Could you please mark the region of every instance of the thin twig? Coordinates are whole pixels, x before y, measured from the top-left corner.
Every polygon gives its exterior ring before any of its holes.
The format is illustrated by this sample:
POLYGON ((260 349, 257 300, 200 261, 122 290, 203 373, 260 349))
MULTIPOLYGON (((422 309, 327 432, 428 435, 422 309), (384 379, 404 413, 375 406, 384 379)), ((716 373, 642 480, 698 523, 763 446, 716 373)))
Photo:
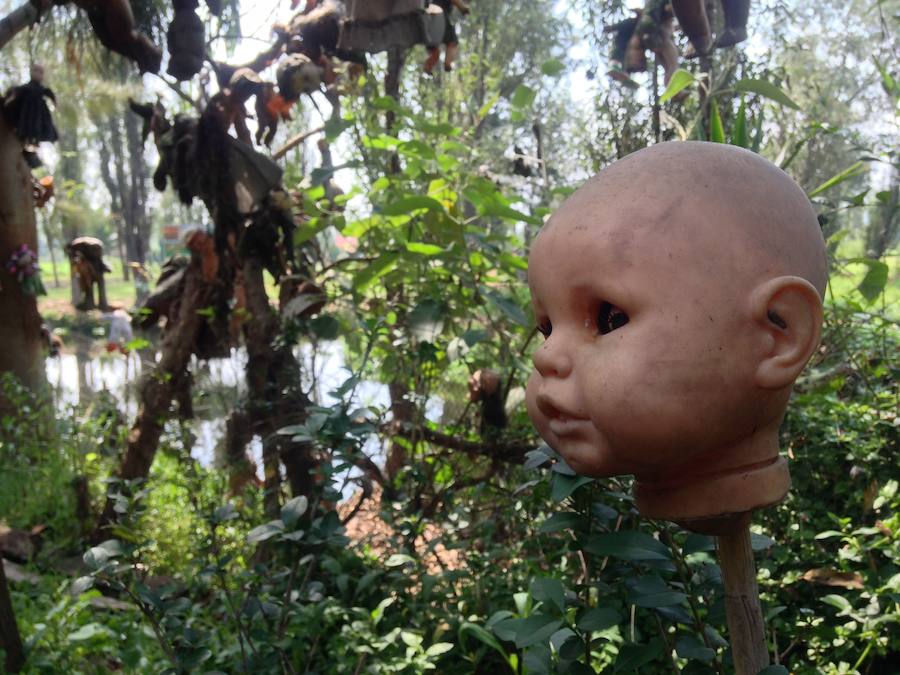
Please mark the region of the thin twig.
POLYGON ((308 138, 316 134, 323 132, 325 128, 323 125, 312 130, 309 130, 296 135, 290 139, 272 155, 273 159, 277 160, 281 158, 294 148, 303 142, 308 138))

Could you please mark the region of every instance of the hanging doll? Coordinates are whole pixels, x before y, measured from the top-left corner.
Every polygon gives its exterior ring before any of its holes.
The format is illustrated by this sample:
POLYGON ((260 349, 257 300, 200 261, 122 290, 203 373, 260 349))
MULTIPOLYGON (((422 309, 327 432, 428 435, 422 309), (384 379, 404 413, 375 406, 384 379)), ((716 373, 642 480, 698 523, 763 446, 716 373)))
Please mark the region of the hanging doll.
POLYGON ((605 28, 604 32, 615 33, 611 57, 613 64, 609 76, 629 86, 636 86, 629 77, 630 73, 647 71, 646 51, 649 50, 655 54, 664 69, 664 81, 667 85, 679 64, 679 54, 672 38, 674 14, 669 0, 646 0, 643 10, 635 10, 634 17, 605 28))
POLYGON ((58 138, 58 133, 53 121, 50 109, 44 99, 48 98, 56 103, 55 96, 51 89, 43 85, 44 75, 44 67, 36 64, 31 67, 31 80, 26 84, 12 88, 5 97, 3 103, 3 111, 7 120, 24 146, 23 155, 30 168, 40 167, 41 162, 37 154, 37 147, 40 142, 55 142, 58 138))
POLYGON ((198 5, 198 0, 173 0, 174 15, 167 32, 168 45, 170 56, 167 72, 180 81, 189 80, 201 71, 206 55, 205 30, 203 23, 196 12, 198 5))
MULTIPOLYGON (((456 7, 464 15, 468 14, 470 10, 468 5, 461 0, 432 0, 432 4, 439 6, 443 10, 445 17, 445 29, 440 43, 445 45, 444 70, 448 72, 452 71, 453 63, 458 52, 458 37, 454 26, 450 21, 453 8, 456 7)), ((428 45, 429 54, 423 67, 424 73, 431 75, 440 58, 440 44, 436 45, 428 45)))

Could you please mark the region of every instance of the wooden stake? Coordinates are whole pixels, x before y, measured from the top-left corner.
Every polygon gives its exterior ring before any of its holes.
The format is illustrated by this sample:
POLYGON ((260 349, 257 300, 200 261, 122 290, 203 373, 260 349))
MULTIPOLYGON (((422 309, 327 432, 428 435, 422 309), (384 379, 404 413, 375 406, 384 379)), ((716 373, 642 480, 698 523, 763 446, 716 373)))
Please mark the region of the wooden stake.
POLYGON ((756 675, 769 665, 769 657, 765 640, 764 625, 759 596, 749 527, 746 523, 731 533, 718 536, 718 552, 725 590, 726 615, 736 675, 756 675))

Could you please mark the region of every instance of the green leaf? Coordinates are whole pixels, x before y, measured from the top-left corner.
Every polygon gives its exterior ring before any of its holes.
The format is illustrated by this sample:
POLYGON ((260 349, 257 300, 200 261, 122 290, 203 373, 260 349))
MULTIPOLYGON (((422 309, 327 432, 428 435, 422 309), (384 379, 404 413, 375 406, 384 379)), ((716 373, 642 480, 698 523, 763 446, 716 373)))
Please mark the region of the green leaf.
POLYGON ((762 144, 764 129, 763 131, 764 114, 763 109, 760 109, 756 117, 756 123, 752 142, 750 148, 754 152, 759 153, 762 144))
POLYGON ((583 547, 585 551, 595 555, 610 556, 625 560, 671 560, 671 553, 667 547, 656 539, 648 534, 636 531, 621 531, 617 532, 596 534, 589 537, 583 547))
POLYGON ((432 244, 417 242, 408 242, 406 245, 406 249, 410 252, 431 257, 445 252, 444 248, 440 246, 432 244))
POLYGON ((458 633, 460 645, 464 644, 463 636, 470 635, 482 643, 492 648, 502 657, 504 662, 508 664, 507 655, 499 641, 489 632, 484 628, 476 624, 466 621, 461 624, 458 633))
POLYGON ((717 143, 725 143, 725 134, 723 125, 716 100, 713 97, 710 101, 710 116, 709 123, 710 127, 709 131, 710 135, 710 141, 717 143))
POLYGON ((257 543, 265 541, 278 534, 284 533, 284 525, 281 520, 276 520, 253 528, 247 535, 246 539, 247 543, 257 543))
POLYGON ((664 607, 681 604, 686 599, 686 595, 682 592, 673 590, 658 575, 649 575, 626 580, 629 601, 640 607, 653 608, 664 607))
POLYGON ((527 260, 520 256, 504 252, 499 255, 499 260, 512 268, 527 271, 528 267, 527 260))
POLYGON ((856 176, 865 171, 865 167, 863 162, 859 161, 848 168, 840 172, 817 187, 806 195, 810 198, 814 197, 827 190, 843 182, 856 176))
POLYGON ((549 578, 538 578, 533 581, 530 588, 531 595, 536 600, 550 605, 562 613, 565 608, 565 590, 562 582, 557 579, 549 578))
POLYGON ((749 145, 749 141, 747 128, 746 105, 745 100, 742 96, 738 112, 736 117, 732 134, 731 144, 740 147, 747 148, 749 145))
POLYGON ((776 544, 775 540, 767 536, 757 533, 751 532, 751 547, 754 552, 762 551, 772 547, 776 544))
POLYGON ((308 506, 308 497, 301 495, 290 500, 281 508, 281 519, 286 528, 292 528, 306 511, 308 506))
POLYGON ((699 534, 695 533, 691 533, 687 538, 682 549, 682 554, 686 556, 699 551, 715 551, 715 541, 712 536, 699 534))
POLYGON ((552 483, 551 497, 558 502, 562 501, 569 497, 575 490, 584 485, 591 483, 594 479, 584 476, 570 476, 559 473, 554 473, 552 483))
POLYGON ((515 108, 521 109, 531 106, 536 96, 536 92, 526 85, 522 84, 517 87, 512 96, 511 101, 511 105, 515 108))
POLYGON ((375 609, 371 611, 370 615, 374 625, 378 624, 382 618, 386 608, 395 602, 395 598, 391 597, 387 597, 380 602, 375 609))
POLYGON ((900 98, 900 83, 897 82, 890 73, 876 57, 872 57, 882 79, 882 86, 889 97, 896 100, 896 99, 900 98))
POLYGON ((73 596, 79 596, 92 588, 95 582, 95 578, 92 576, 82 576, 75 580, 71 586, 70 591, 73 596))
MULTIPOLYGON (((565 529, 579 530, 584 528, 587 524, 585 518, 578 513, 574 512, 553 513, 547 520, 543 522, 539 528, 539 532, 544 533, 554 532, 565 529)), ((541 454, 544 459, 541 463, 549 458, 541 454)))
POLYGON ((369 105, 376 109, 385 110, 389 110, 397 113, 408 114, 408 113, 397 101, 397 100, 390 96, 382 96, 371 99, 369 105))
POLYGON ((868 268, 866 275, 857 287, 857 289, 869 303, 874 302, 882 293, 887 286, 889 274, 889 266, 885 263, 878 260, 867 258, 855 258, 847 261, 851 263, 859 263, 867 266, 868 268))
POLYGON ((852 610, 852 605, 847 599, 840 595, 834 594, 824 595, 822 599, 825 603, 840 610, 840 614, 849 614, 852 610))
POLYGON ((672 76, 666 89, 658 101, 662 104, 669 101, 687 87, 694 83, 696 79, 689 71, 679 68, 672 76))
MULTIPOLYGON (((564 661, 574 661, 584 655, 585 645, 581 638, 575 634, 569 629, 563 629, 557 633, 564 635, 565 639, 558 648, 559 658, 564 661), (566 631, 565 635, 562 631, 566 631)), ((573 671, 571 667, 565 671, 561 670, 558 672, 566 672, 571 674, 573 671)), ((593 674, 593 669, 587 669, 589 673, 593 674)))
POLYGON ((410 563, 415 562, 415 559, 409 555, 396 553, 390 556, 385 563, 385 567, 398 567, 410 563))
POLYGON ((559 59, 551 58, 544 62, 541 66, 541 73, 547 76, 554 77, 560 74, 565 69, 565 65, 559 59))
POLYGON ((439 656, 452 650, 455 646, 451 643, 442 642, 440 643, 436 643, 427 648, 424 654, 429 657, 434 657, 439 656))
POLYGON ((382 207, 380 211, 383 215, 392 216, 396 216, 408 214, 420 209, 425 209, 429 211, 444 212, 444 207, 439 201, 431 197, 420 195, 414 195, 405 197, 390 203, 382 207))
POLYGON ((371 284, 391 271, 394 267, 399 257, 399 253, 387 253, 380 256, 361 271, 354 276, 352 284, 354 289, 360 292, 365 291, 371 284))
POLYGON ((518 325, 525 327, 529 327, 531 323, 523 310, 518 305, 515 300, 492 289, 485 289, 484 294, 488 301, 508 318, 518 325))
POLYGON ((561 627, 562 621, 556 619, 552 616, 544 614, 536 614, 526 618, 505 620, 498 623, 494 626, 494 631, 508 632, 515 636, 515 644, 519 649, 535 644, 548 641, 551 636, 561 627))
POLYGON ((643 666, 656 658, 663 652, 664 644, 661 639, 654 639, 648 645, 632 644, 627 644, 620 648, 619 653, 614 666, 614 672, 626 671, 629 672, 636 672, 640 666, 643 666))
POLYGON ((775 101, 783 105, 799 111, 800 107, 788 97, 786 93, 777 86, 764 79, 746 78, 738 81, 733 87, 735 91, 746 93, 754 93, 775 101))
POLYGON ((337 338, 340 333, 340 324, 335 317, 324 314, 315 317, 309 321, 309 326, 312 333, 319 338, 323 340, 332 340, 337 338))
POLYGON ((715 650, 708 647, 700 640, 693 635, 685 635, 678 639, 675 646, 676 652, 679 657, 687 659, 693 659, 708 663, 714 659, 716 654, 715 650))
POLYGON ((621 618, 617 612, 610 608, 597 607, 589 610, 583 614, 577 623, 578 628, 587 633, 605 630, 613 626, 618 624, 621 618))
POLYGON ((69 634, 67 639, 72 642, 89 640, 97 636, 103 635, 104 636, 110 633, 109 629, 98 623, 93 622, 84 625, 77 630, 69 634))
POLYGON ((490 111, 496 104, 499 100, 501 94, 497 93, 484 104, 479 110, 477 116, 479 119, 483 119, 490 111))

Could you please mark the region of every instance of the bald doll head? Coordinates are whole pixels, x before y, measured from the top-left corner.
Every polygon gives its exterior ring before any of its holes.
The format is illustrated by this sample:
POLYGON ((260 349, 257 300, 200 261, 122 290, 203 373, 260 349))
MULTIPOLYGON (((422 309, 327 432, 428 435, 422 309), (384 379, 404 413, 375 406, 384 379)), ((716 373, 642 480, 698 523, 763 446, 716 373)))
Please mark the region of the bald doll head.
POLYGON ((825 247, 816 217, 803 191, 782 171, 752 152, 721 144, 680 142, 655 145, 614 163, 573 194, 552 217, 534 244, 529 261, 529 279, 536 321, 546 340, 536 351, 527 397, 529 412, 543 438, 578 472, 595 476, 636 474, 638 504, 647 515, 686 519, 705 516, 719 497, 702 491, 723 482, 736 501, 724 508, 745 511, 782 498, 789 484, 786 466, 778 456, 778 430, 793 383, 818 344, 826 275, 825 247), (741 494, 728 480, 762 470, 769 485, 752 494, 741 494))

